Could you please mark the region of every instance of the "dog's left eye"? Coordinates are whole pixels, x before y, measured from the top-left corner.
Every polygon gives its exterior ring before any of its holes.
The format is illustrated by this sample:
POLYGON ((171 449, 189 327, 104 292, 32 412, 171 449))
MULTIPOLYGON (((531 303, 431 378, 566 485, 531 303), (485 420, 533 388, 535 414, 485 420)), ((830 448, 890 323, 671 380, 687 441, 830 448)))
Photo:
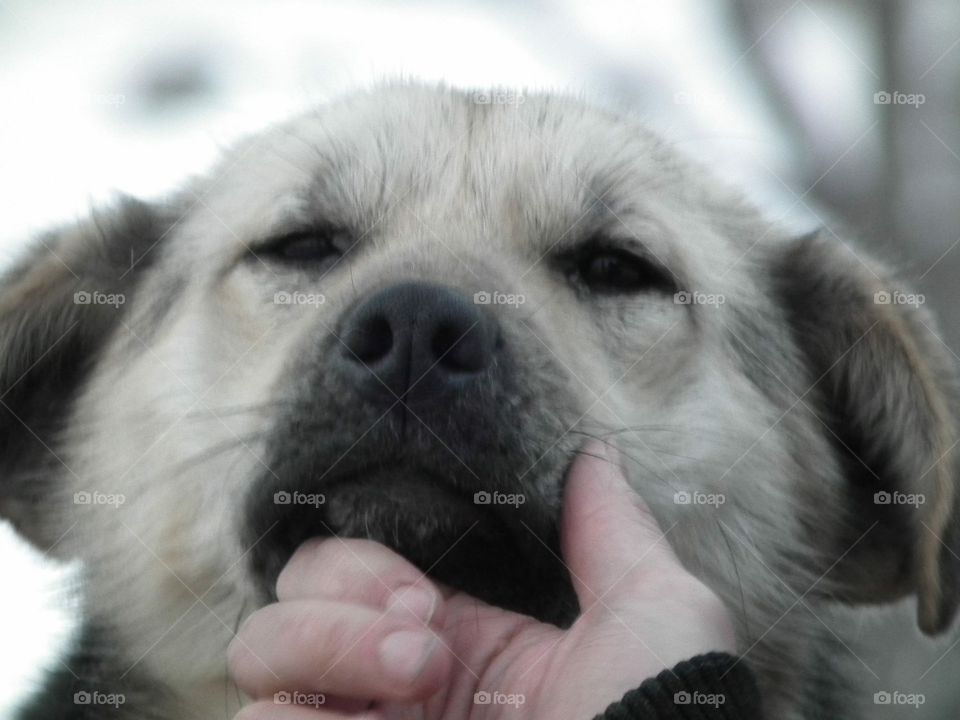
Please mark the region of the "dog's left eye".
POLYGON ((312 230, 285 235, 270 241, 252 252, 261 259, 270 259, 295 264, 318 264, 334 260, 344 254, 350 245, 344 232, 334 230, 312 230))
POLYGON ((572 270, 576 280, 593 292, 606 293, 622 293, 637 292, 650 289, 672 289, 673 283, 666 270, 647 259, 622 249, 600 247, 582 251, 576 259, 572 270))

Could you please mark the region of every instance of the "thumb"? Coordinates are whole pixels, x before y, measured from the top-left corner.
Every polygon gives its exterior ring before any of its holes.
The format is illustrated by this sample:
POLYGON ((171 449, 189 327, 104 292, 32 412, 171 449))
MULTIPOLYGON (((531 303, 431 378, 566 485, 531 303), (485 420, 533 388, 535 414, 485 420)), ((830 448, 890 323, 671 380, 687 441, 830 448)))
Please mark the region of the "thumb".
POLYGON ((565 491, 561 546, 581 608, 584 612, 628 574, 652 572, 680 565, 647 505, 628 484, 619 465, 619 455, 613 447, 598 441, 592 441, 581 449, 570 470, 565 491))

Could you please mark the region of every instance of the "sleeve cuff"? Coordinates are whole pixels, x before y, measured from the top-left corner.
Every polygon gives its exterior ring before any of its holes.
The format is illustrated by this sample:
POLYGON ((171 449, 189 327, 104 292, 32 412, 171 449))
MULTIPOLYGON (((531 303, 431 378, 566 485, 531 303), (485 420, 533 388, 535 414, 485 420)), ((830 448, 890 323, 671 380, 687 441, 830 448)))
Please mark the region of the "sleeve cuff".
POLYGON ((610 705, 602 715, 596 716, 596 720, 759 720, 763 717, 759 693, 753 673, 740 658, 723 653, 708 653, 679 663, 671 670, 665 670, 655 677, 647 680, 638 688, 627 692, 621 700, 610 705))

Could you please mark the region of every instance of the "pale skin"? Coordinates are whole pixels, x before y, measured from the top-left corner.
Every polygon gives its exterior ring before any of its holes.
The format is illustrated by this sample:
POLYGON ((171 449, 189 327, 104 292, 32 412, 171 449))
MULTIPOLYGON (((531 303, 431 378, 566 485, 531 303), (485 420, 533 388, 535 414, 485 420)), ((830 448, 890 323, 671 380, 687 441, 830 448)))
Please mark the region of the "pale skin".
POLYGON ((474 598, 436 585, 406 560, 384 546, 368 540, 332 538, 308 541, 297 551, 280 576, 277 589, 279 601, 252 614, 228 650, 231 675, 252 701, 236 716, 240 720, 306 720, 422 718, 426 720, 503 720, 525 718, 588 720, 645 680, 685 659, 711 651, 736 652, 730 616, 718 598, 680 565, 647 507, 626 482, 614 458, 607 459, 602 445, 592 444, 577 458, 568 479, 561 535, 563 558, 570 571, 581 609, 581 616, 566 630, 485 604, 474 598), (298 690, 300 705, 275 703, 275 693, 298 690))

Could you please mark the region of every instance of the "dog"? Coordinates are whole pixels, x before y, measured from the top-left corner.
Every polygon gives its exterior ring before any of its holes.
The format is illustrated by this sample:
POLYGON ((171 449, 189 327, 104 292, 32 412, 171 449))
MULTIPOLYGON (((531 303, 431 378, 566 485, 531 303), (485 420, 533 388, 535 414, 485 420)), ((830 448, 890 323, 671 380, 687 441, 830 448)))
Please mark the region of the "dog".
POLYGON ((931 636, 947 630, 957 608, 956 371, 928 313, 891 271, 827 229, 796 238, 639 123, 555 94, 478 93, 402 82, 357 92, 237 144, 211 173, 161 201, 123 198, 80 223, 45 234, 6 272, 0 288, 0 513, 50 556, 82 560, 83 628, 73 649, 22 713, 22 719, 229 717, 243 701, 226 677, 225 648, 245 616, 272 600, 276 576, 299 543, 316 536, 368 537, 392 546, 432 576, 489 602, 565 626, 579 610, 557 544, 565 471, 590 437, 617 446, 630 482, 649 504, 682 562, 720 596, 733 614, 743 661, 755 670, 771 718, 868 717, 861 669, 846 650, 850 616, 914 596, 919 627, 931 636))

